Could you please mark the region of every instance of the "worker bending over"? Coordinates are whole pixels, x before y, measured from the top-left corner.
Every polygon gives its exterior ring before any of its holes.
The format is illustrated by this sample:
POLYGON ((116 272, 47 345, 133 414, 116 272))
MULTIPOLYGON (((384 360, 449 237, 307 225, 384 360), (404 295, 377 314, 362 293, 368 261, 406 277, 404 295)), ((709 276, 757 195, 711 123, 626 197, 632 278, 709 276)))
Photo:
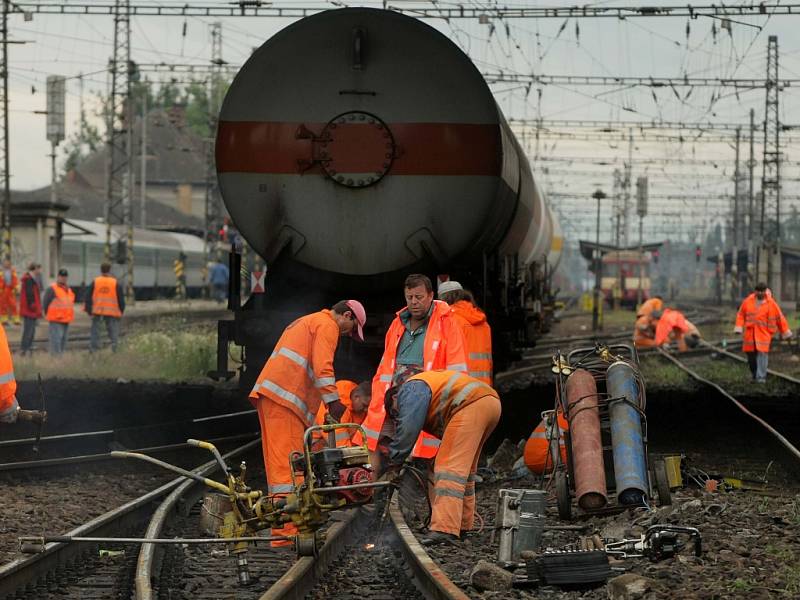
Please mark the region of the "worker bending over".
POLYGON ((438 287, 438 298, 451 306, 455 320, 461 330, 464 341, 467 358, 468 374, 492 386, 493 371, 491 329, 487 321, 485 313, 476 305, 472 293, 463 289, 460 283, 456 281, 444 281, 438 287))
POLYGON ((661 315, 661 310, 654 310, 638 316, 635 323, 633 339, 635 347, 640 348, 655 347, 655 332, 656 324, 661 315))
POLYGON ((460 535, 471 530, 474 524, 475 494, 475 476, 482 447, 498 423, 501 413, 501 405, 497 392, 490 386, 466 374, 450 370, 424 372, 413 375, 398 387, 393 387, 384 398, 392 429, 384 478, 392 479, 409 455, 420 432, 424 431, 442 440, 433 468, 434 481, 430 533, 420 541, 428 545, 459 539, 460 535))
MULTIPOLYGON (((407 277, 404 284, 406 307, 397 313, 386 334, 384 352, 372 383, 372 398, 367 416, 362 424, 367 436, 367 443, 375 469, 379 471, 380 455, 378 444, 385 417, 384 396, 387 390, 399 380, 407 370, 422 371, 447 369, 467 372, 467 362, 462 333, 453 316, 453 311, 447 303, 435 300, 431 281, 426 275, 412 274, 407 277)), ((432 458, 436 453, 440 441, 425 433, 418 441, 413 453, 415 457, 432 458)))
POLYGON ((656 324, 655 337, 655 345, 660 346, 667 345, 672 342, 676 343, 679 352, 685 352, 690 348, 694 348, 698 345, 701 338, 699 331, 695 325, 689 321, 681 311, 667 308, 662 313, 656 324))
MULTIPOLYGON (((333 362, 340 336, 350 335, 362 342, 366 316, 364 307, 356 300, 339 301, 329 310, 324 310, 298 318, 285 329, 260 374, 249 398, 257 409, 261 428, 263 454, 269 494, 284 495, 292 491, 292 470, 289 463, 290 452, 302 452, 305 429, 313 424, 321 403, 325 404, 334 419, 339 420, 346 408, 340 401, 335 381, 333 362)), ((293 535, 298 531, 293 524, 286 524, 283 528, 272 528, 273 535, 293 535)), ((273 547, 291 545, 288 541, 272 542, 273 547)))
POLYGON ((744 299, 737 314, 734 333, 743 335, 742 349, 747 355, 749 367, 754 381, 765 384, 767 375, 769 353, 772 339, 776 333, 780 332, 782 339, 787 339, 793 336, 786 319, 779 306, 772 296, 765 283, 759 283, 754 287, 754 292, 744 299))

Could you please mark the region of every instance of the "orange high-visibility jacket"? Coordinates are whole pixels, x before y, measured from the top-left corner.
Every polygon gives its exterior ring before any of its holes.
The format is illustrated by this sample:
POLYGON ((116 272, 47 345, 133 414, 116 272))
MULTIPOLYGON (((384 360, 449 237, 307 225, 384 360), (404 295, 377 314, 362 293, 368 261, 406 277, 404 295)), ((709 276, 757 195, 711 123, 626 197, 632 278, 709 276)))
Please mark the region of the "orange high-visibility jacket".
POLYGON ((485 313, 468 301, 464 300, 456 302, 452 306, 454 316, 461 329, 467 357, 468 374, 492 386, 493 373, 492 350, 491 329, 487 322, 485 313))
POLYGON ((655 334, 653 326, 652 317, 649 315, 638 316, 635 322, 634 329, 633 340, 635 345, 641 347, 649 347, 654 345, 654 336, 655 334))
MULTIPOLYGON (((352 420, 351 404, 350 393, 358 386, 355 382, 348 380, 338 380, 336 383, 337 392, 339 396, 339 400, 346 408, 339 421, 341 423, 347 423, 358 422, 352 420)), ((354 430, 348 430, 342 429, 335 432, 337 446, 348 446, 354 430)), ((315 422, 318 426, 325 424, 325 416, 328 410, 322 403, 317 412, 315 422)))
POLYGON ((0 415, 9 412, 13 407, 17 386, 14 375, 12 359, 10 350, 4 328, 0 325, 0 415))
POLYGON ((637 318, 643 316, 650 316, 654 310, 663 310, 663 301, 658 298, 651 298, 642 303, 642 304, 637 311, 637 318))
POLYGON ((46 320, 51 322, 62 323, 71 323, 74 319, 74 312, 75 294, 72 289, 67 286, 63 286, 54 282, 51 286, 54 292, 54 297, 48 306, 46 314, 46 320))
POLYGON ((656 326, 655 337, 655 344, 659 346, 670 340, 669 337, 674 331, 678 334, 685 334, 689 329, 685 316, 679 311, 672 309, 665 309, 656 326))
MULTIPOLYGON (((530 471, 537 474, 542 474, 553 470, 555 463, 555 457, 551 455, 551 444, 547 437, 546 425, 543 419, 533 431, 526 443, 524 450, 524 462, 530 471)), ((566 466, 567 456, 565 442, 565 433, 568 429, 568 422, 560 411, 557 415, 557 430, 551 433, 557 435, 561 464, 566 466)))
POLYGON ((261 372, 249 397, 254 404, 260 397, 267 398, 292 410, 308 428, 313 422, 322 402, 326 405, 339 399, 334 374, 333 361, 340 334, 339 328, 330 311, 324 310, 296 319, 284 331, 261 372))
POLYGON ((742 351, 747 352, 769 352, 772 338, 778 331, 783 335, 790 331, 787 321, 776 301, 772 297, 769 292, 759 307, 754 293, 751 293, 742 303, 737 314, 736 323, 736 328, 743 328, 743 340, 742 351))
POLYGON ((107 275, 99 275, 94 281, 92 300, 92 315, 120 318, 122 314, 120 310, 117 294, 117 281, 115 277, 107 275))
POLYGON ((450 370, 426 371, 410 377, 407 381, 416 380, 424 382, 431 390, 432 396, 423 430, 441 439, 451 419, 456 413, 472 403, 488 395, 499 399, 498 393, 490 386, 479 380, 464 373, 450 370))
MULTIPOLYGON (((423 354, 423 369, 427 371, 438 369, 449 369, 463 372, 467 372, 467 362, 463 339, 460 329, 454 320, 452 310, 448 304, 435 299, 425 335, 423 354)), ((384 353, 372 383, 372 396, 367 416, 362 424, 367 436, 367 444, 370 450, 375 451, 378 439, 385 417, 384 395, 391 386, 396 366, 397 347, 406 329, 400 318, 400 310, 386 333, 384 353)), ((428 436, 423 436, 418 440, 412 456, 428 458, 435 456, 440 442, 428 436)))

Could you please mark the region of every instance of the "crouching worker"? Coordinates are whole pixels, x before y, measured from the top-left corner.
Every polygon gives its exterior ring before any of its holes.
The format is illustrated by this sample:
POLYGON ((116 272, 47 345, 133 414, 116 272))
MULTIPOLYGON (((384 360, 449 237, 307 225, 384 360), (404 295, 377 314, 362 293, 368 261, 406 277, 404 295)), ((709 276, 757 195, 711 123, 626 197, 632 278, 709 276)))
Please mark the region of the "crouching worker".
POLYGON ((498 394, 491 386, 461 372, 443 370, 422 372, 410 377, 401 385, 392 388, 385 394, 385 405, 391 430, 387 466, 383 479, 393 479, 399 472, 405 459, 410 455, 419 434, 423 431, 442 439, 434 465, 434 483, 430 532, 421 542, 427 546, 459 539, 461 534, 473 529, 475 504, 475 476, 482 447, 500 419, 501 406, 498 394))
MULTIPOLYGON (((350 423, 361 424, 366 417, 371 398, 371 381, 365 381, 358 384, 349 380, 337 380, 336 385, 340 401, 345 409, 338 421, 342 423, 350 423)), ((358 429, 336 429, 336 445, 340 447, 354 445, 359 445, 352 439, 358 429)), ((332 421, 325 405, 321 405, 316 417, 316 424, 321 425, 332 421)), ((324 436, 320 434, 318 440, 325 441, 324 436)))
POLYGON ((568 429, 568 423, 559 409, 556 422, 553 422, 553 411, 548 411, 532 433, 526 443, 523 456, 525 464, 532 473, 540 475, 552 472, 553 468, 557 464, 565 465, 567 461, 565 442, 565 434, 568 429))

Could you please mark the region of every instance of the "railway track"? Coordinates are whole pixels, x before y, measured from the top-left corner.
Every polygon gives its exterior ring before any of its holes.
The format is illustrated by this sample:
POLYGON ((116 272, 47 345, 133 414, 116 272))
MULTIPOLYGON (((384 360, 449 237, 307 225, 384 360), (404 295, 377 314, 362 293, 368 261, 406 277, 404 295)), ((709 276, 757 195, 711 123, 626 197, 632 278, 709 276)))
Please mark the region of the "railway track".
POLYGON ((211 438, 218 441, 227 442, 257 436, 255 416, 257 411, 251 409, 241 411, 139 426, 79 432, 47 436, 0 440, 0 472, 45 467, 62 466, 107 460, 111 459, 110 450, 133 449, 142 452, 155 453, 179 450, 188 446, 183 440, 188 438, 203 439, 211 438))
MULTIPOLYGON (((0 598, 18 600, 46 600, 66 597, 98 600, 107 598, 216 600, 226 598, 264 600, 284 598, 344 598, 351 592, 363 597, 459 599, 469 598, 446 578, 417 542, 394 503, 380 537, 376 537, 378 519, 372 506, 334 514, 318 557, 296 558, 293 551, 271 549, 266 539, 248 552, 249 585, 237 585, 237 556, 229 552, 227 543, 211 543, 200 524, 201 500, 207 489, 203 484, 180 476, 121 506, 70 531, 66 536, 101 540, 90 543, 47 543, 42 553, 19 559, 0 567, 0 598), (153 543, 136 544, 107 538, 153 539, 153 543), (202 538, 209 543, 196 544, 185 541, 202 538)), ((256 439, 224 455, 228 461, 257 451, 259 443, 256 439)), ((212 461, 194 470, 203 476, 213 476, 219 465, 212 461)), ((263 480, 263 471, 250 469, 250 476, 263 480)))

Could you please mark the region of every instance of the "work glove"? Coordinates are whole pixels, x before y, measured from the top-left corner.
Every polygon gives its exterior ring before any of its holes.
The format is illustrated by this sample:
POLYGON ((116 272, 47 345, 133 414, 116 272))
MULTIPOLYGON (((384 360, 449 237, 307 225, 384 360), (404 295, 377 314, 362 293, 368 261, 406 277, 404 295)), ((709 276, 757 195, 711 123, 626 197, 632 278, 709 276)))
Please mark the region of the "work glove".
POLYGON ((787 340, 793 337, 793 334, 791 330, 788 330, 781 336, 783 340, 787 340))
POLYGON ((20 409, 16 398, 13 398, 12 406, 1 414, 0 415, 0 423, 9 423, 7 424, 16 423, 20 409))
POLYGON ((735 335, 739 335, 742 334, 742 327, 740 326, 736 326, 738 327, 735 327, 733 332, 735 335))
POLYGON ((324 420, 326 425, 337 424, 341 422, 329 412, 328 411, 325 415, 325 419, 324 420))

